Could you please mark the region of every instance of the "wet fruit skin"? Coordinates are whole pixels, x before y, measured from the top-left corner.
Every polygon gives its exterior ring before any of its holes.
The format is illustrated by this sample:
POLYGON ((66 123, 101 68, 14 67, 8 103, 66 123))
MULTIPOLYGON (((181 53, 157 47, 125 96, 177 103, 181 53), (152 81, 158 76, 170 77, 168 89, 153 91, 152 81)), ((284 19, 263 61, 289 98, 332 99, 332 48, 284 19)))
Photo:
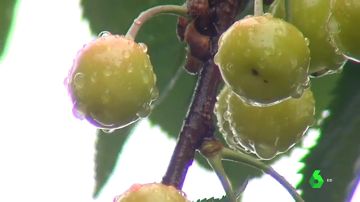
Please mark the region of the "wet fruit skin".
POLYGON ((308 85, 308 71, 310 60, 310 54, 306 40, 300 31, 294 26, 280 19, 274 18, 268 13, 263 16, 248 17, 234 23, 221 37, 219 41, 219 49, 215 57, 215 62, 219 66, 223 79, 232 89, 236 93, 249 103, 258 104, 270 104, 291 97, 296 97, 300 96, 304 87, 308 85))
POLYGON ((310 43, 309 45, 311 58, 309 70, 310 74, 321 71, 321 72, 326 73, 326 70, 333 71, 341 69, 346 62, 346 58, 341 54, 337 52, 335 47, 330 43, 330 37, 327 28, 327 24, 329 19, 330 13, 330 0, 292 0, 288 2, 288 18, 289 22, 293 24, 309 39, 310 43))
POLYGON ((225 85, 222 89, 217 97, 217 101, 215 105, 214 112, 215 116, 216 114, 218 129, 219 127, 219 132, 222 134, 224 139, 231 148, 243 150, 245 147, 249 147, 249 145, 247 145, 245 141, 243 141, 235 135, 234 134, 231 129, 229 121, 227 119, 228 103, 228 99, 229 97, 232 93, 231 88, 225 85), (240 143, 240 145, 237 144, 240 143))
POLYGON ((69 73, 68 80, 68 90, 73 102, 75 115, 81 118, 85 118, 90 122, 99 128, 112 129, 123 127, 139 119, 142 115, 145 116, 150 112, 150 105, 157 90, 155 85, 156 77, 153 71, 151 63, 144 47, 125 37, 116 35, 107 35, 96 39, 85 46, 79 52, 69 73))
POLYGON ((150 184, 143 184, 145 185, 137 184, 133 185, 131 188, 121 195, 114 200, 114 202, 189 202, 186 198, 182 192, 171 186, 167 186, 159 183, 152 183, 150 184))
POLYGON ((331 39, 333 43, 344 55, 350 59, 355 61, 360 62, 360 34, 359 30, 360 14, 360 0, 331 0, 331 14, 329 22, 328 27, 330 34, 331 39))
POLYGON ((270 159, 274 157, 279 153, 285 152, 297 142, 303 135, 309 126, 314 122, 315 102, 312 93, 310 89, 306 89, 300 99, 292 98, 271 106, 263 107, 251 106, 241 100, 236 94, 232 93, 228 98, 228 118, 233 134, 240 139, 235 147, 241 145, 244 147, 243 141, 244 142, 251 147, 245 145, 246 149, 256 154, 259 158, 266 159, 270 159))

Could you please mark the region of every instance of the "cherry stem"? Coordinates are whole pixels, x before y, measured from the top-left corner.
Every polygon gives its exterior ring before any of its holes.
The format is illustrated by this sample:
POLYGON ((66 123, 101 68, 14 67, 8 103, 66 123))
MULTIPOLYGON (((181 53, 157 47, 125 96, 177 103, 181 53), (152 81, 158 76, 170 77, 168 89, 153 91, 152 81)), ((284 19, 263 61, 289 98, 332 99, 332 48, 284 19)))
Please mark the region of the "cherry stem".
POLYGON ((281 18, 287 21, 288 19, 288 4, 286 0, 275 0, 271 5, 269 9, 269 11, 274 17, 281 18))
POLYGON ((232 185, 224 169, 222 164, 222 160, 220 155, 217 155, 207 159, 209 163, 217 175, 225 191, 228 198, 229 198, 230 202, 236 202, 236 198, 235 193, 233 189, 232 185))
POLYGON ((223 187, 230 202, 236 202, 236 198, 234 190, 230 180, 227 175, 223 166, 222 161, 221 150, 223 149, 223 145, 219 142, 217 140, 213 140, 211 141, 204 141, 200 149, 201 154, 205 157, 215 172, 219 179, 223 187))
POLYGON ((283 186, 297 202, 305 202, 302 198, 297 192, 295 188, 282 176, 278 173, 270 166, 244 153, 239 153, 227 148, 223 148, 221 151, 221 156, 222 154, 223 159, 232 160, 238 162, 244 163, 257 168, 270 175, 271 176, 283 186))
POLYGON ((145 22, 146 22, 153 17, 159 14, 170 14, 180 16, 188 17, 187 13, 188 9, 184 6, 174 5, 159 5, 161 6, 156 6, 142 12, 134 21, 128 31, 126 35, 126 37, 130 38, 134 40, 135 40, 136 37, 139 30, 145 22))
POLYGON ((264 14, 263 5, 263 0, 254 0, 254 16, 260 16, 264 14))

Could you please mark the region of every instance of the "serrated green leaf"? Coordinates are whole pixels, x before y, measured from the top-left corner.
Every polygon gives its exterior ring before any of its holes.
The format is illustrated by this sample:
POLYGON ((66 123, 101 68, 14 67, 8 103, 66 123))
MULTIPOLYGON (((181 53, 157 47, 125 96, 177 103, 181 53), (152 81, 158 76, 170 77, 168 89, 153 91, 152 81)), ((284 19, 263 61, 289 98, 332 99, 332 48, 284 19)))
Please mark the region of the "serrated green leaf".
POLYGON ((306 166, 301 171, 304 177, 299 186, 303 191, 303 196, 305 200, 310 202, 315 201, 320 201, 335 202, 344 201, 347 197, 350 183, 359 175, 355 173, 356 160, 359 158, 360 152, 360 64, 352 63, 348 62, 344 69, 342 78, 339 82, 334 95, 336 95, 330 106, 330 116, 326 119, 321 128, 321 136, 316 146, 310 150, 310 154, 303 159, 306 166), (325 181, 324 185, 319 189, 312 189, 308 182, 315 169, 319 169, 321 174, 325 181))
POLYGON ((95 164, 95 176, 96 182, 94 192, 92 196, 97 197, 103 187, 106 183, 110 177, 116 164, 119 155, 129 135, 136 124, 131 125, 121 129, 117 130, 110 134, 105 133, 101 130, 98 130, 97 135, 96 145, 95 164))
POLYGON ((195 202, 229 202, 229 201, 226 196, 223 196, 223 197, 219 199, 215 198, 211 198, 207 199, 198 200, 195 202))
POLYGON ((13 14, 14 14, 15 7, 16 3, 16 0, 1 0, 0 3, 0 60, 4 52, 6 46, 7 38, 8 38, 11 25, 12 22, 14 18, 13 14))

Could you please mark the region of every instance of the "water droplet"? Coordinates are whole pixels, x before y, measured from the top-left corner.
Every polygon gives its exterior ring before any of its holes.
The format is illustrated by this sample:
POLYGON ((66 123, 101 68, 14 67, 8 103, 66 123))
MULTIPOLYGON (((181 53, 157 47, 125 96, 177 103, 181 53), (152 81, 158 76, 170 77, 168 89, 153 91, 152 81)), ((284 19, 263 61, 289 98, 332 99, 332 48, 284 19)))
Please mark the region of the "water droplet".
POLYGON ((148 48, 147 45, 143 43, 139 43, 139 45, 145 54, 146 53, 147 53, 148 48))
POLYGON ((275 29, 275 33, 278 35, 284 35, 284 29, 283 31, 282 27, 276 27, 275 29))
POLYGON ((112 133, 117 129, 101 129, 103 132, 108 134, 112 133))
POLYGON ((275 147, 263 144, 256 144, 255 147, 256 152, 259 158, 261 158, 267 160, 271 159, 276 156, 277 152, 277 148, 275 147))
POLYGON ((224 120, 229 121, 230 121, 231 117, 231 112, 227 111, 225 112, 224 112, 223 116, 224 120))
POLYGON ((246 57, 250 57, 251 56, 250 52, 251 54, 251 50, 249 48, 245 50, 244 55, 246 57))
POLYGON ((305 78, 303 83, 302 86, 305 90, 307 88, 310 87, 310 80, 308 76, 305 77, 307 78, 305 78))
POLYGON ((305 88, 301 85, 297 87, 296 90, 293 91, 291 95, 292 98, 300 98, 303 93, 304 89, 305 88))
POLYGON ((310 41, 306 36, 305 38, 305 42, 308 47, 310 45, 310 41))
POLYGON ((274 144, 276 147, 277 147, 279 143, 280 137, 276 137, 274 144))
POLYGON ((103 104, 107 104, 110 100, 111 98, 110 94, 110 90, 108 89, 104 91, 101 97, 101 100, 103 104))
POLYGON ((92 83, 96 83, 97 79, 97 72, 96 72, 94 73, 93 73, 90 79, 92 83))
POLYGON ((101 31, 98 35, 98 37, 106 37, 111 35, 112 34, 108 31, 101 31))
POLYGON ((229 63, 225 65, 225 69, 230 72, 232 72, 233 64, 229 63))
POLYGON ((147 103, 146 103, 142 106, 142 110, 141 108, 140 111, 136 113, 137 116, 141 118, 144 118, 148 116, 151 112, 151 108, 149 104, 147 103))
POLYGON ((123 56, 125 57, 123 58, 127 58, 126 59, 130 57, 130 52, 129 51, 125 51, 123 56))
POLYGON ((335 53, 339 55, 343 54, 342 53, 342 51, 338 48, 336 46, 335 51, 335 53))
POLYGON ((103 74, 108 77, 109 76, 111 76, 112 72, 112 70, 110 66, 108 66, 104 69, 103 74))
POLYGON ((75 103, 73 106, 72 111, 74 116, 79 119, 82 120, 85 118, 86 106, 84 104, 80 103, 75 103))
POLYGON ((83 73, 79 72, 80 73, 76 73, 74 77, 74 85, 76 89, 80 89, 84 87, 85 83, 85 75, 83 73))
POLYGON ((152 102, 153 101, 159 98, 159 91, 157 87, 154 87, 151 91, 151 95, 150 93, 151 97, 152 102))
POLYGON ((136 25, 141 25, 142 23, 143 22, 137 19, 135 19, 134 22, 136 25))
POLYGON ((127 73, 132 73, 133 71, 133 66, 131 65, 130 64, 127 68, 127 73))
POLYGON ((148 76, 144 74, 142 78, 143 80, 144 85, 145 84, 149 84, 150 80, 149 76, 148 76))
POLYGON ((218 52, 216 55, 215 53, 214 59, 214 63, 218 65, 219 65, 220 61, 220 57, 218 52))

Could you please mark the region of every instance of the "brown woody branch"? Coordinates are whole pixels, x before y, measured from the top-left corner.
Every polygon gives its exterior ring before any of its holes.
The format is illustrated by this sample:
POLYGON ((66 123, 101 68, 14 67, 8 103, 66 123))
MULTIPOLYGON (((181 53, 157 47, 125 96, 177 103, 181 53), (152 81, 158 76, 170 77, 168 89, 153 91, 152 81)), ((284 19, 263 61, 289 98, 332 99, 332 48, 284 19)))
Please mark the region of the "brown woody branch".
POLYGON ((235 20, 236 15, 239 13, 240 8, 244 8, 246 0, 187 0, 187 5, 189 12, 193 19, 192 22, 185 22, 180 20, 181 24, 178 24, 178 34, 180 39, 192 39, 187 41, 190 48, 190 54, 195 57, 201 56, 200 60, 204 63, 199 75, 198 80, 188 112, 179 135, 177 144, 174 151, 166 173, 162 181, 163 184, 172 185, 181 190, 187 173, 188 168, 192 163, 195 155, 195 151, 199 148, 203 141, 207 137, 212 137, 214 132, 213 110, 215 105, 218 88, 221 82, 221 76, 218 68, 214 63, 213 58, 217 50, 217 44, 220 36, 235 20), (198 46, 207 39, 210 39, 210 46, 198 46), (188 25, 195 26, 195 31, 185 32, 188 25), (207 55, 209 52, 209 57, 202 57, 207 55), (191 36, 186 36, 186 34, 191 34, 191 36))

